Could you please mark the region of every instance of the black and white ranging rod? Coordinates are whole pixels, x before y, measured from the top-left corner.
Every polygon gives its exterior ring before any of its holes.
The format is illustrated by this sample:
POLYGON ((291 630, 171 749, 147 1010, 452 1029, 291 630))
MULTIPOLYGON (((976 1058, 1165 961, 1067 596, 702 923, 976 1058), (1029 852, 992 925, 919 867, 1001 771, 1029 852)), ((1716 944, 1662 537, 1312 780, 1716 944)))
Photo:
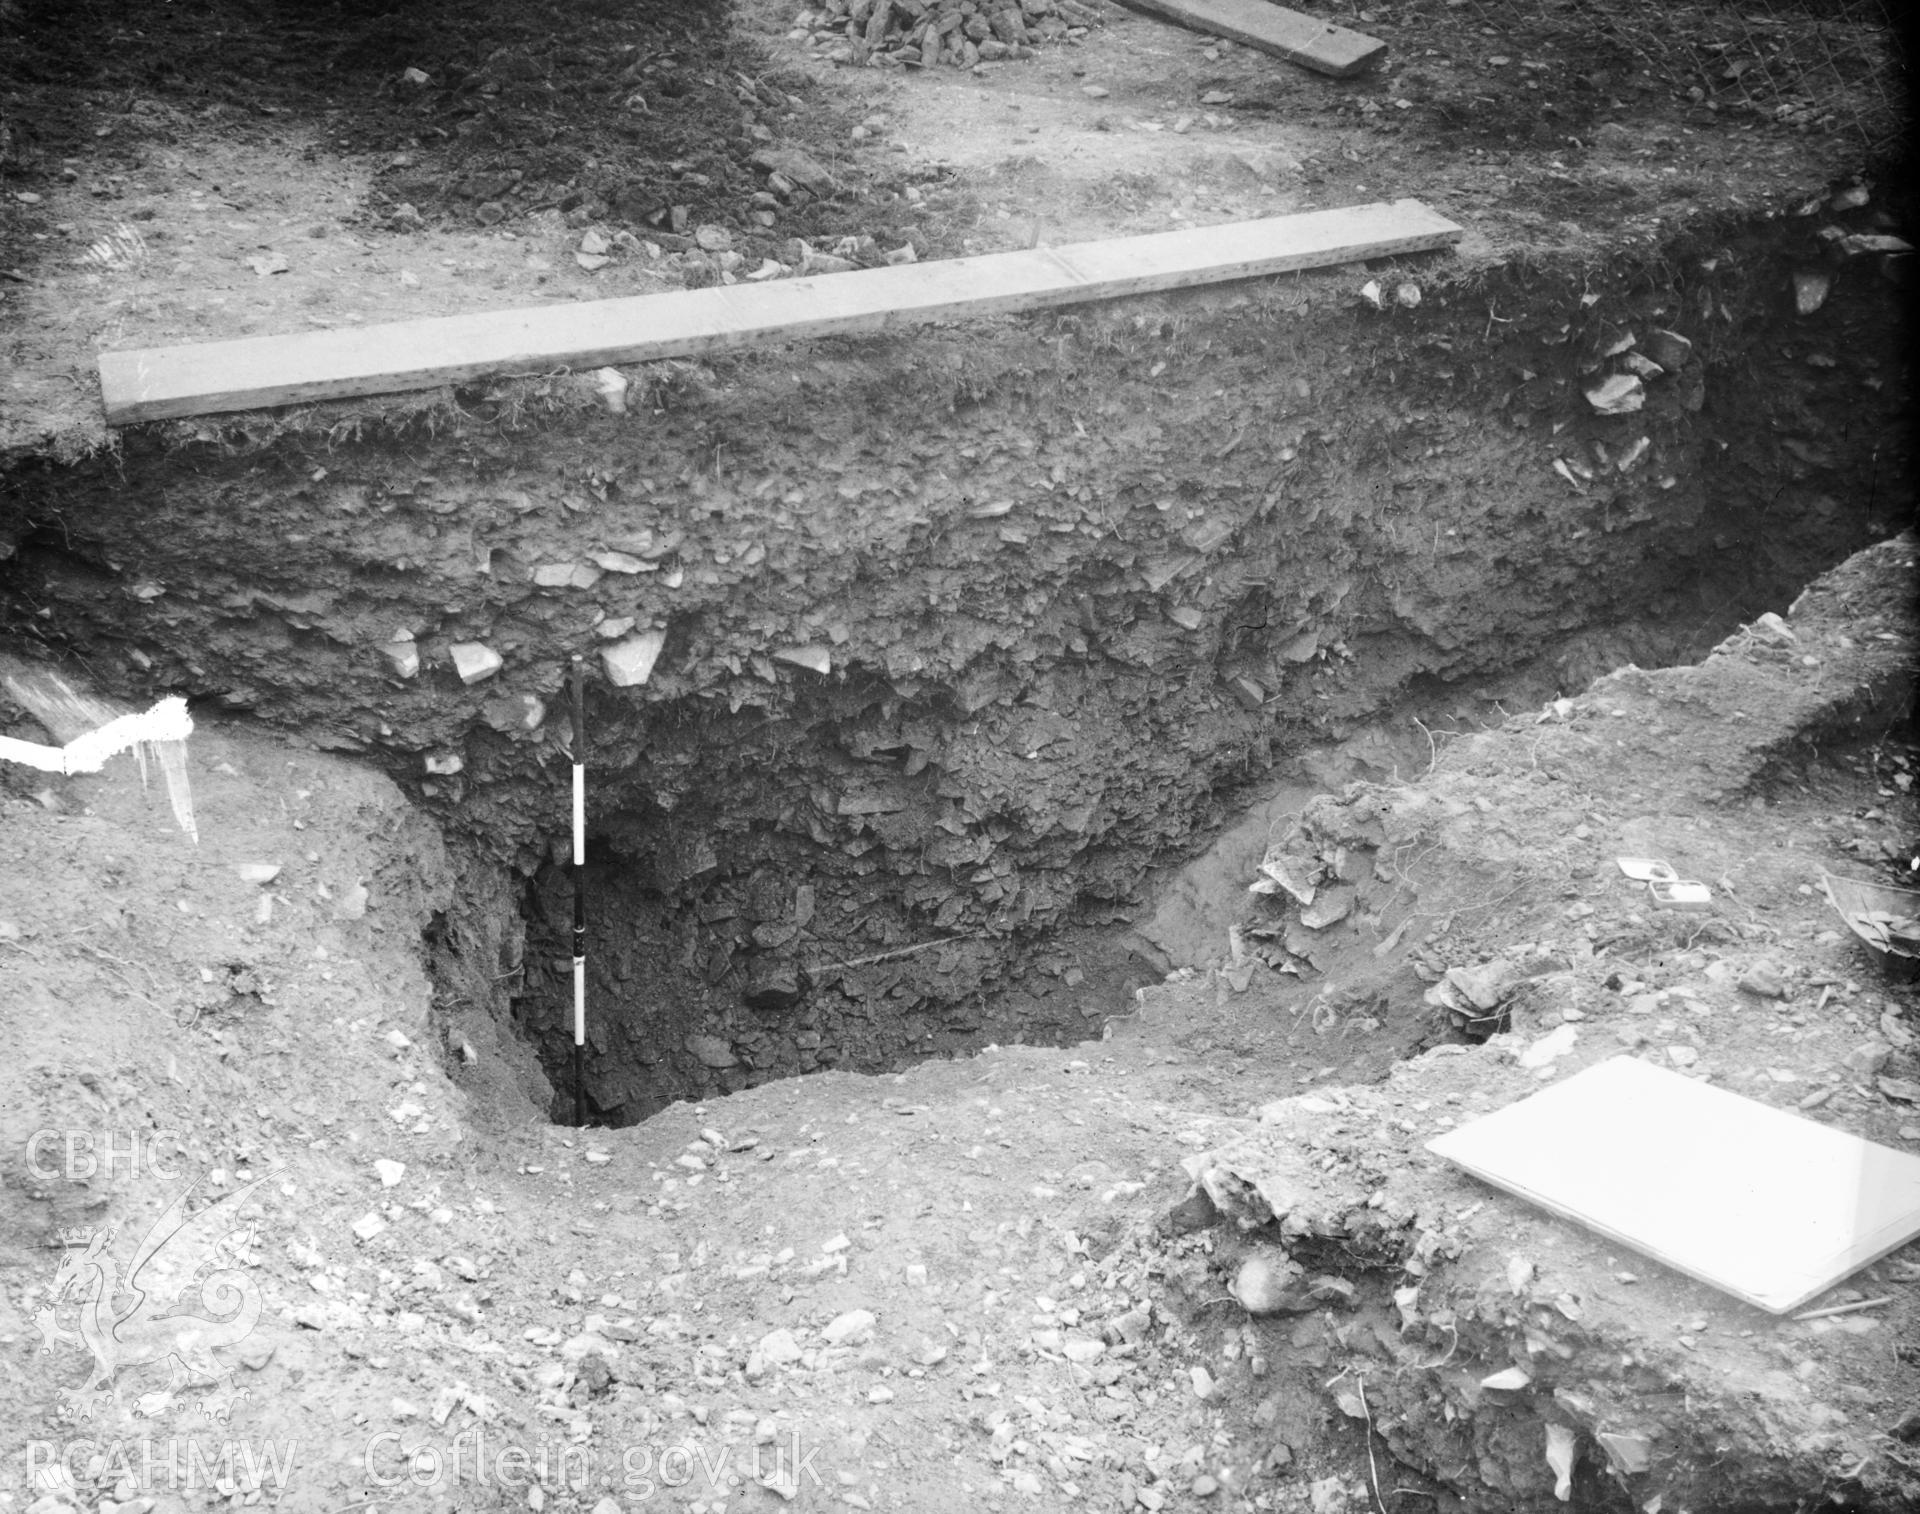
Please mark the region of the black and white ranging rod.
POLYGON ((573 1026, 572 1077, 575 1127, 584 1126, 583 1064, 586 1016, 586 942, 585 867, 586 845, 585 808, 586 774, 585 759, 584 660, 576 654, 572 659, 571 700, 572 752, 573 968, 574 1009, 573 1026))

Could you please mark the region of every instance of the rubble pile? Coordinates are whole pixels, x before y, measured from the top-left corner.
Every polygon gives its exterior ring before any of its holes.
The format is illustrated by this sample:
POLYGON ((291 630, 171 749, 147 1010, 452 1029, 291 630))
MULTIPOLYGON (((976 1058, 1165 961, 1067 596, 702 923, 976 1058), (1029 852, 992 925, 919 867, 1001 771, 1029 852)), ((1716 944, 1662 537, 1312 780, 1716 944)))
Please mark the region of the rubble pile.
POLYGON ((819 56, 830 62, 859 66, 972 68, 977 63, 1030 57, 1038 45, 1081 36, 1104 20, 1097 9, 1074 0, 828 0, 824 7, 801 10, 788 37, 796 42, 811 39, 819 56))

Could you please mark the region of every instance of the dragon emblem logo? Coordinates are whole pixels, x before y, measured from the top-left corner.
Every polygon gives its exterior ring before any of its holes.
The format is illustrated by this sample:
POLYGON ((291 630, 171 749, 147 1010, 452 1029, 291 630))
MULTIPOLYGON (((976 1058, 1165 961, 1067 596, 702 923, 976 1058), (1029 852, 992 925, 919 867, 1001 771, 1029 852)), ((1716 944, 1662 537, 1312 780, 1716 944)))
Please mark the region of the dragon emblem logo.
POLYGON ((134 1413, 154 1419, 167 1413, 181 1391, 197 1381, 209 1386, 199 1405, 210 1420, 226 1421, 236 1403, 250 1393, 234 1382, 234 1368, 214 1353, 242 1342, 254 1329, 264 1305, 258 1285, 246 1270, 258 1227, 238 1219, 245 1198, 274 1174, 268 1173, 190 1214, 190 1203, 205 1181, 196 1181, 172 1200, 124 1262, 115 1252, 119 1226, 62 1233, 67 1252, 48 1289, 49 1301, 35 1316, 46 1353, 64 1345, 83 1346, 93 1357, 93 1370, 84 1384, 62 1391, 63 1407, 76 1417, 90 1418, 104 1402, 121 1403, 119 1375, 126 1369, 164 1365, 170 1370, 165 1387, 137 1395, 134 1413))

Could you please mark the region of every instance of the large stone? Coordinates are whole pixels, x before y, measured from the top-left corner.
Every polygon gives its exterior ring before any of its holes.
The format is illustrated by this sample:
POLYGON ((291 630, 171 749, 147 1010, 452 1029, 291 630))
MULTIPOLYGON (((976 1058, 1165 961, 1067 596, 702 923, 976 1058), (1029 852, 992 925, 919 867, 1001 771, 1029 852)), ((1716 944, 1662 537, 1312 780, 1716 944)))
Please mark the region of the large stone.
POLYGON ((862 1309, 856 1309, 841 1314, 822 1329, 822 1338, 830 1345, 841 1345, 870 1333, 877 1320, 872 1312, 862 1309))
POLYGON ((1641 378, 1632 374, 1613 374, 1585 394, 1593 409, 1602 414, 1623 414, 1638 411, 1644 404, 1645 396, 1641 378))
POLYGON ((492 677, 503 665, 503 657, 484 644, 463 642, 451 644, 449 651, 456 670, 463 683, 470 685, 492 677))
POLYGON ((717 1070, 737 1065, 738 1059, 729 1042, 716 1036, 697 1034, 687 1037, 684 1043, 687 1050, 706 1066, 717 1070))
POLYGON ((803 991, 797 971, 789 965, 772 962, 756 962, 750 970, 748 984, 744 997, 749 1007, 761 1010, 778 1010, 788 1008, 798 1002, 803 991))
POLYGON ((745 1368, 746 1376, 752 1381, 764 1376, 775 1367, 798 1361, 802 1355, 802 1350, 791 1330, 782 1328, 771 1332, 760 1340, 751 1351, 745 1368))
POLYGON ((806 153, 793 147, 767 146, 754 151, 750 160, 755 166, 770 174, 778 174, 816 194, 827 195, 838 187, 831 174, 816 160, 806 153))
POLYGON ((1323 930, 1345 919, 1352 910, 1356 896, 1356 889, 1345 885, 1323 890, 1312 904, 1302 909, 1299 922, 1311 930, 1323 930))
POLYGON ((488 700, 482 711, 483 719, 492 729, 504 733, 536 730, 543 722, 546 711, 545 701, 530 692, 488 700))
POLYGON ((661 629, 651 629, 625 638, 601 650, 603 663, 610 681, 617 687, 641 686, 647 682, 663 648, 666 632, 661 629))
POLYGON ((416 643, 410 640, 388 642, 380 650, 398 677, 411 678, 418 673, 420 665, 419 649, 416 643))
POLYGON ((1644 345, 1648 357, 1666 371, 1675 372, 1684 367, 1692 355, 1693 343, 1687 338, 1670 330, 1654 329, 1644 345))

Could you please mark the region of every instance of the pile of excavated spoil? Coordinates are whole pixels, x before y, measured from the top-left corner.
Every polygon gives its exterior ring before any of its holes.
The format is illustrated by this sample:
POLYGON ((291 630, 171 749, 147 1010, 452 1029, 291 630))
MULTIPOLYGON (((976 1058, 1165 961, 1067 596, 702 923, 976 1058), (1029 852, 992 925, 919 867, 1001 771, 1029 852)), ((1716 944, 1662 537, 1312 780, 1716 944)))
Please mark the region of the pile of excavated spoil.
POLYGON ((1482 712, 1454 688, 1524 668, 1547 694, 1624 663, 1689 658, 1736 618, 1783 602, 1818 569, 1887 530, 1909 479, 1894 291, 1869 257, 1837 263, 1817 314, 1791 315, 1793 271, 1819 252, 1819 221, 1800 221, 1594 272, 1381 270, 1388 284, 1423 281, 1423 303, 1374 310, 1341 271, 982 327, 961 336, 839 344, 641 373, 626 415, 608 415, 582 380, 460 394, 409 434, 326 447, 327 413, 138 430, 110 462, 19 470, 3 511, 10 631, 81 656, 118 693, 177 687, 380 764, 432 807, 469 853, 524 880, 476 882, 460 937, 494 946, 449 984, 449 1000, 517 1019, 556 1067, 567 1057, 566 725, 552 713, 570 655, 621 648, 590 701, 591 1109, 630 1122, 677 1098, 833 1065, 871 1069, 1022 1036, 1070 1040, 1096 1021, 1106 987, 1139 981, 1143 965, 1115 947, 1078 967, 1055 937, 1132 920, 1149 874, 1219 814, 1220 794, 1292 750, 1401 701, 1482 712), (1589 396, 1637 345, 1658 342, 1676 372, 1644 380, 1639 409, 1610 414, 1589 396))
POLYGON ((813 43, 815 55, 828 62, 856 66, 946 66, 965 70, 980 63, 1031 57, 1035 46, 1081 36, 1105 19, 1100 11, 1074 0, 838 0, 828 0, 823 8, 802 10, 795 15, 789 40, 813 43))

